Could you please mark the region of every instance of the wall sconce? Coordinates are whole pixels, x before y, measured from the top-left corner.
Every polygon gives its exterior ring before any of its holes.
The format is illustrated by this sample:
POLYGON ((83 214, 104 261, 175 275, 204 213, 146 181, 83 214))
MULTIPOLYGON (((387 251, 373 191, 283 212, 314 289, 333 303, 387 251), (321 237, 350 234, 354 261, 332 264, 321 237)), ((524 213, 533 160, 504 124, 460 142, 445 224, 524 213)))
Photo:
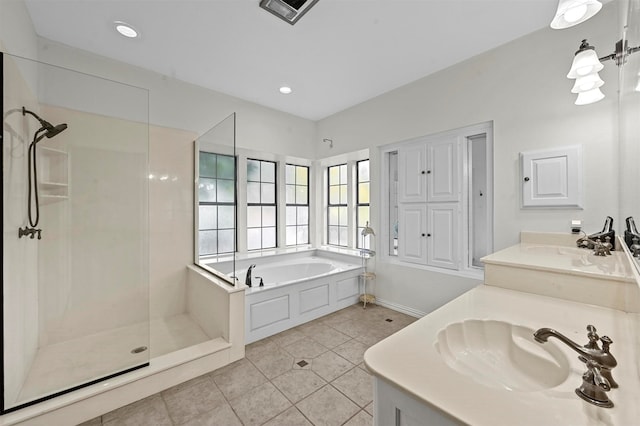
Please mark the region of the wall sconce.
POLYGON ((603 5, 597 0, 560 0, 558 6, 556 14, 551 23, 550 26, 555 29, 563 29, 571 27, 581 23, 592 17, 599 12, 603 5))
POLYGON ((620 40, 616 43, 615 52, 609 55, 599 58, 596 53, 594 48, 584 39, 575 55, 571 68, 567 76, 567 78, 576 80, 571 92, 578 94, 575 105, 587 105, 602 100, 605 96, 599 88, 605 83, 598 74, 604 67, 601 61, 613 60, 617 66, 622 66, 626 61, 628 56, 640 50, 640 46, 629 48, 626 40, 620 40))

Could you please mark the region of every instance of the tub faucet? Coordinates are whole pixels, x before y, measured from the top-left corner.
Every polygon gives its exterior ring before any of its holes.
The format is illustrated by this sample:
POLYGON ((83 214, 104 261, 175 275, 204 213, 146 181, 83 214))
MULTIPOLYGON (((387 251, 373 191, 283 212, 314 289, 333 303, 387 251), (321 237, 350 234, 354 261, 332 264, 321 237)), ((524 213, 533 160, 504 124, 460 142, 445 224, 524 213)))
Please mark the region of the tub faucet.
POLYGON ((256 264, 251 264, 247 270, 245 281, 245 285, 249 287, 252 287, 252 269, 256 267, 256 264))
POLYGON ((541 328, 534 333, 534 338, 538 343, 543 343, 547 342, 549 337, 555 337, 579 354, 579 359, 587 365, 587 372, 583 373, 583 385, 576 389, 576 393, 582 398, 591 403, 603 407, 612 407, 613 403, 607 399, 605 392, 618 387, 618 385, 612 377, 611 370, 618 365, 614 356, 609 351, 610 345, 614 342, 607 336, 599 337, 596 333, 596 328, 592 325, 588 325, 587 328, 589 342, 583 346, 580 345, 555 330, 548 328, 541 328), (602 348, 599 347, 598 341, 602 341, 602 348))

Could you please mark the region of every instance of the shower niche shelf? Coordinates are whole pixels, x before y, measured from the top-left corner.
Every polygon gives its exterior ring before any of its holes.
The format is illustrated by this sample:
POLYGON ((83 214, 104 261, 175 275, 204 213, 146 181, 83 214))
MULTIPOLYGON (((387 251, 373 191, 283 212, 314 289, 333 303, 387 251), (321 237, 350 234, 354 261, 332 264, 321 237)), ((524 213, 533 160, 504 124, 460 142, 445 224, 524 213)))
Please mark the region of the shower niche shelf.
POLYGON ((68 153, 58 149, 47 147, 39 147, 38 152, 39 198, 42 204, 49 204, 61 201, 67 200, 69 195, 69 187, 68 183, 69 169, 68 153))

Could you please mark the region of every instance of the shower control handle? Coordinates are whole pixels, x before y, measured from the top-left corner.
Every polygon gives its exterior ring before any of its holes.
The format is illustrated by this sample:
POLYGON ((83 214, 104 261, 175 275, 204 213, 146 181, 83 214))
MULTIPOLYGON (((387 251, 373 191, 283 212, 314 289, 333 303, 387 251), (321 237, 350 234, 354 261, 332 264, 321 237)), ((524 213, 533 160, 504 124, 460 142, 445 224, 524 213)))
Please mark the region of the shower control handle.
POLYGON ((42 230, 41 229, 31 228, 25 226, 25 228, 19 228, 18 237, 20 238, 25 237, 29 237, 30 239, 34 239, 37 235, 37 239, 41 241, 41 234, 42 230))

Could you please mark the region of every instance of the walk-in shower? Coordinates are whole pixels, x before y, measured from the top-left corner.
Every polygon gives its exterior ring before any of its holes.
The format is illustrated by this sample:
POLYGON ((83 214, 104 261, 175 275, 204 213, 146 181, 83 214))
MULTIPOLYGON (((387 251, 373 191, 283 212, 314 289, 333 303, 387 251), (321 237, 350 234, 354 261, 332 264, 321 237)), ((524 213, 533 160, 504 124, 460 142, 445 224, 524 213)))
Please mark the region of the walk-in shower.
POLYGON ((148 364, 150 351, 134 351, 142 347, 150 347, 148 247, 148 91, 127 85, 1 53, 2 63, 2 175, 3 245, 2 321, 4 344, 2 350, 2 412, 9 412, 148 364))
MULTIPOLYGON (((77 424, 223 366, 244 357, 244 289, 229 285, 229 281, 192 265, 194 209, 193 198, 194 144, 215 140, 233 160, 235 143, 235 115, 201 136, 161 125, 150 126, 148 90, 0 53, 2 198, 3 225, 2 254, 2 320, 0 424, 14 424, 33 419, 33 424, 77 424), (27 232, 27 239, 14 231, 19 228, 27 232), (38 229, 46 230, 38 241, 38 229)), ((229 189, 236 187, 235 173, 223 168, 217 175, 229 189)), ((235 200, 216 195, 216 201, 224 201, 222 212, 235 211, 235 200)), ((224 227, 234 241, 235 216, 232 212, 224 227)), ((208 226, 212 215, 206 215, 201 223, 208 226)))
POLYGON ((28 110, 23 105, 22 110, 22 116, 29 114, 34 117, 40 122, 41 127, 34 133, 33 140, 29 145, 28 152, 28 198, 27 203, 28 219, 30 227, 26 226, 18 229, 18 238, 29 237, 32 239, 37 235, 37 239, 41 239, 42 230, 37 228, 39 221, 40 210, 38 192, 37 157, 37 145, 44 137, 52 138, 67 129, 67 124, 63 123, 56 126, 41 118, 33 112, 28 110), (32 211, 32 207, 35 207, 35 216, 32 211))

